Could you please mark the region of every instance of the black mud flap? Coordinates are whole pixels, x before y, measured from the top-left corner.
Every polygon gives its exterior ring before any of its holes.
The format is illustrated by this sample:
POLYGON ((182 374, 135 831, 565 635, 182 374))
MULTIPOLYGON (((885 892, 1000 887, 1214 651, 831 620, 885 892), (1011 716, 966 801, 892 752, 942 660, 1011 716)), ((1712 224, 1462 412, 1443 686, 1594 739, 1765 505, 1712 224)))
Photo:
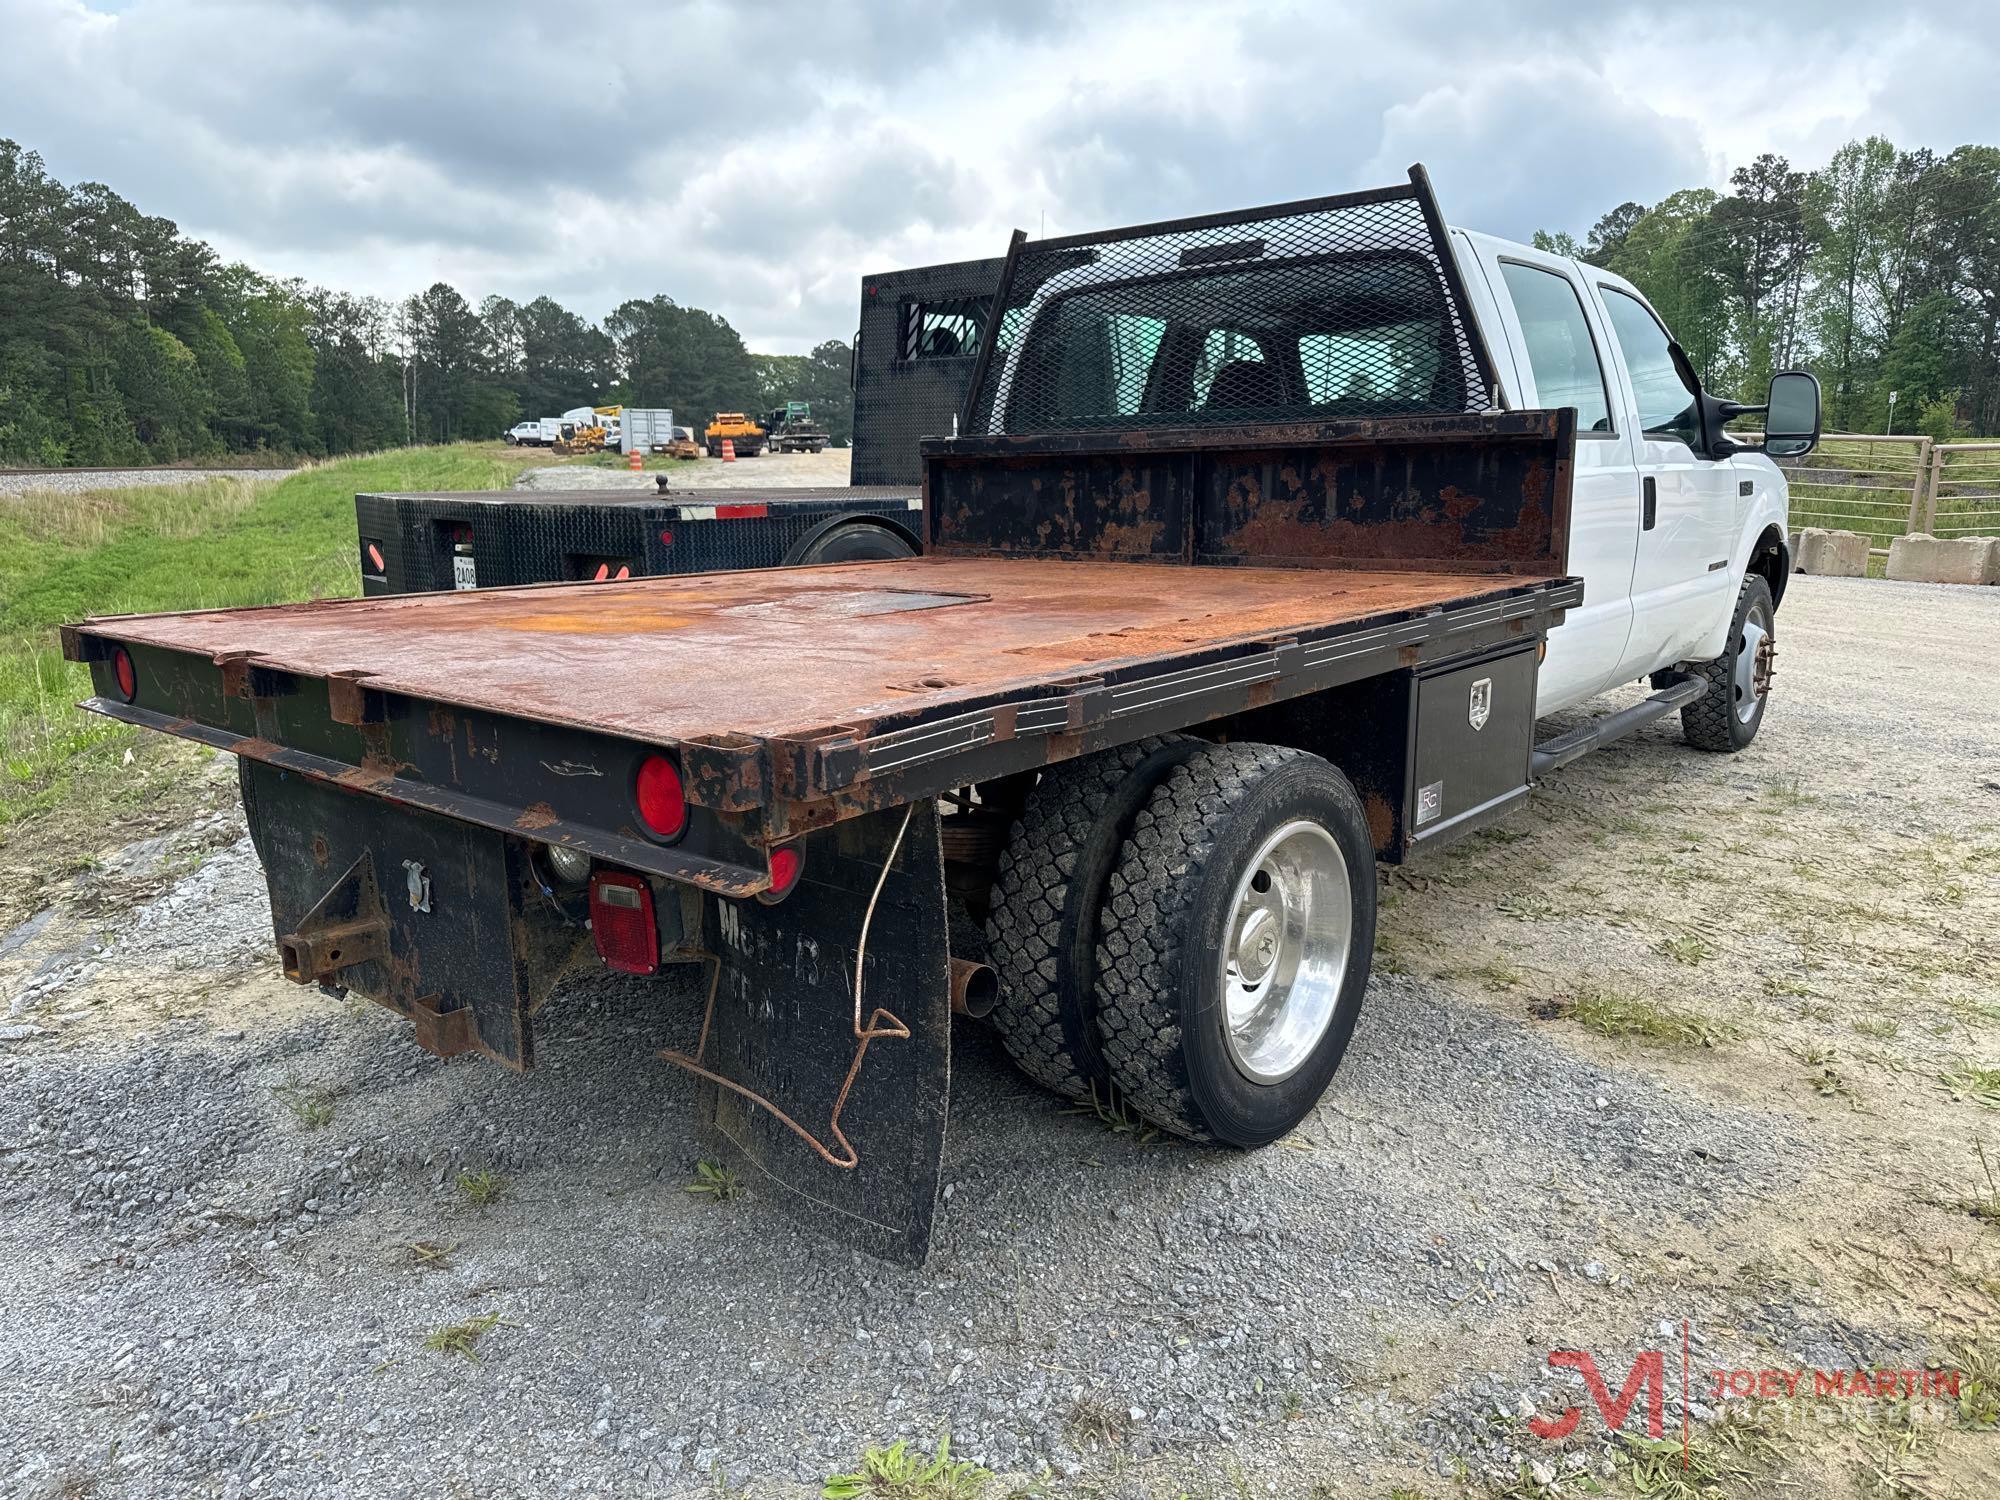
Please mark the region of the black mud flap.
POLYGON ((411 1019, 419 1045, 445 1056, 474 1050, 520 1070, 533 1065, 531 1018, 588 937, 587 929, 565 917, 541 886, 527 841, 243 759, 241 784, 248 823, 267 878, 276 936, 288 976, 299 982, 342 985, 411 1019))
POLYGON ((703 1082, 710 1127, 783 1193, 787 1208, 813 1231, 893 1261, 917 1266, 927 1255, 938 1193, 949 1099, 950 1002, 945 895, 937 808, 929 800, 840 823, 811 837, 800 885, 778 905, 716 899, 707 903, 705 942, 719 958, 718 984, 703 1063, 735 1087, 703 1082), (854 977, 858 942, 879 879, 882 885, 868 926, 861 1003, 862 1040, 856 1035, 854 977), (792 1125, 739 1090, 747 1090, 790 1118, 792 1125))

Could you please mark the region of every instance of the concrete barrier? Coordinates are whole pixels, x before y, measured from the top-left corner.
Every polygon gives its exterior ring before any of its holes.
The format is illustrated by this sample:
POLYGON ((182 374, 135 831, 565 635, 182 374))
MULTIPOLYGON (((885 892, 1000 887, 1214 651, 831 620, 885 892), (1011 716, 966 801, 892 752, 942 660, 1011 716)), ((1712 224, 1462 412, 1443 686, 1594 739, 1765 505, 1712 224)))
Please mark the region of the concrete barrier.
POLYGON ((1800 532, 1796 552, 1798 571, 1813 575, 1843 577, 1864 577, 1867 573, 1870 543, 1864 534, 1843 530, 1809 527, 1800 532))
POLYGON ((1938 538, 1921 532, 1893 539, 1889 554, 1887 576, 1898 580, 1961 584, 1992 584, 2000 581, 2000 541, 1993 538, 1938 538))

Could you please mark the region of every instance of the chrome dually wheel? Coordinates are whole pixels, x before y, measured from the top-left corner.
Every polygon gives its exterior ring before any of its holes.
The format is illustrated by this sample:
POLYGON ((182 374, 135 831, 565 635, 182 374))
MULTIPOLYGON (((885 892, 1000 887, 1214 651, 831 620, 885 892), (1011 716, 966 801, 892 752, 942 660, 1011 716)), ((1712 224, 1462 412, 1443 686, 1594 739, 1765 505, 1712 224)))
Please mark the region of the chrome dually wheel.
POLYGON ((1352 938, 1352 891, 1345 864, 1329 832, 1317 823, 1298 820, 1273 831, 1244 870, 1235 892, 1228 942, 1221 957, 1228 1051, 1237 1068, 1256 1083, 1277 1083, 1293 1075, 1322 1039, 1335 1013, 1346 974, 1352 938))

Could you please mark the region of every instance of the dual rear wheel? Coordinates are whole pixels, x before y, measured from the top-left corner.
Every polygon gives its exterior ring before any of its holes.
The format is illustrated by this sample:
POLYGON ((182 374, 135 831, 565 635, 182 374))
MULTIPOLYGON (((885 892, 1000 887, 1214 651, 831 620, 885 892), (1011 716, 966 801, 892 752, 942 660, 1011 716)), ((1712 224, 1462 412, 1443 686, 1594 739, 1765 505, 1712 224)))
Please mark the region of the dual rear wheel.
POLYGON ((1032 1077, 1072 1099, 1119 1098, 1149 1121, 1176 1134, 1245 1147, 1267 1145, 1302 1120, 1324 1092, 1351 1038, 1370 969, 1376 908, 1373 850, 1359 801, 1347 780, 1326 761, 1296 749, 1171 738, 1147 741, 1055 768, 1036 785, 1004 853, 987 933, 1002 987, 994 1018, 1012 1056, 1032 1077))

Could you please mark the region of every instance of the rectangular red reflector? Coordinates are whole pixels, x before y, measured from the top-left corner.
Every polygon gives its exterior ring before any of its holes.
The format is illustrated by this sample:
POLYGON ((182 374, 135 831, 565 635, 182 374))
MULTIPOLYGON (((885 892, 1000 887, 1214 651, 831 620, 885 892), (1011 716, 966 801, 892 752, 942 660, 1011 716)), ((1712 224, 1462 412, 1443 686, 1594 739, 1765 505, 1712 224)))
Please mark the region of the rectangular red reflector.
POLYGON ((659 943, 651 886, 639 876, 601 870, 592 877, 589 903, 591 926, 598 953, 606 966, 621 972, 643 975, 655 974, 659 966, 659 943))
POLYGON ((716 518, 723 519, 748 518, 763 518, 769 515, 769 504, 718 504, 715 508, 716 518))

